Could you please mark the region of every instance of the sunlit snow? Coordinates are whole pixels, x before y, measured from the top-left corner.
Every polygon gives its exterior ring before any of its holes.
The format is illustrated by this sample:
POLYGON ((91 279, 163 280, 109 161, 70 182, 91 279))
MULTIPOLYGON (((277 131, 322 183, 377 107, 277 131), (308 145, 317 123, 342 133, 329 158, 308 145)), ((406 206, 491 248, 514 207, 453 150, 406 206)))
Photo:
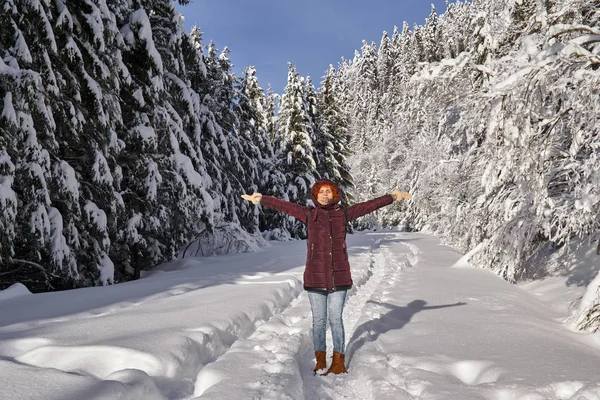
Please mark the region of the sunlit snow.
POLYGON ((570 302, 578 298, 596 274, 598 256, 592 251, 564 277, 555 277, 518 286, 507 283, 489 271, 469 267, 465 258, 430 235, 385 231, 348 236, 355 285, 349 295, 345 310, 348 375, 322 377, 312 375, 313 362, 310 307, 301 283, 306 248, 304 241, 277 242, 251 253, 179 260, 164 264, 136 281, 109 286, 33 295, 20 283, 0 292, 0 383, 2 400, 199 399, 229 400, 234 399, 504 399, 600 399, 600 380, 596 369, 600 362, 600 343, 596 335, 575 332, 565 320, 570 302))

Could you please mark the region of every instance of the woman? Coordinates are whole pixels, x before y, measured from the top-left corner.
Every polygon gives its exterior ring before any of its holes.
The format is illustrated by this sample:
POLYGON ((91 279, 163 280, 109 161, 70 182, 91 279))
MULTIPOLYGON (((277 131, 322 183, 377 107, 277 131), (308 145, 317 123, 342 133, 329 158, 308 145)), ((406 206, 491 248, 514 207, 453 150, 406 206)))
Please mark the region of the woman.
POLYGON ((314 373, 326 367, 326 322, 328 316, 332 333, 333 343, 332 363, 329 368, 323 375, 346 373, 344 352, 345 342, 342 314, 347 292, 352 286, 352 282, 346 243, 346 223, 394 202, 412 197, 409 193, 394 190, 391 194, 383 196, 347 207, 340 206, 341 192, 337 185, 329 180, 322 179, 316 182, 310 190, 315 207, 303 206, 259 193, 241 196, 245 199, 279 211, 294 217, 307 225, 307 256, 304 274, 304 289, 307 290, 313 317, 313 339, 316 361, 314 373))

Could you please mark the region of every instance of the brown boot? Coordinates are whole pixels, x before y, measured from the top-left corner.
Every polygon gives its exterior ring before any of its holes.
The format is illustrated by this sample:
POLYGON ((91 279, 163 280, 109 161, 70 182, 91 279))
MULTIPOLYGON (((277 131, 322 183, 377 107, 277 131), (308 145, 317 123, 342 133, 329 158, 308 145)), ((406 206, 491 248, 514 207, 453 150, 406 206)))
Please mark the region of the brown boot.
POLYGON ((322 376, 325 376, 331 373, 336 374, 347 373, 347 371, 344 364, 345 364, 345 355, 334 351, 333 354, 332 359, 332 363, 326 373, 322 374, 322 376))
POLYGON ((313 371, 316 376, 318 370, 320 370, 326 368, 326 352, 324 351, 315 351, 316 365, 313 371))

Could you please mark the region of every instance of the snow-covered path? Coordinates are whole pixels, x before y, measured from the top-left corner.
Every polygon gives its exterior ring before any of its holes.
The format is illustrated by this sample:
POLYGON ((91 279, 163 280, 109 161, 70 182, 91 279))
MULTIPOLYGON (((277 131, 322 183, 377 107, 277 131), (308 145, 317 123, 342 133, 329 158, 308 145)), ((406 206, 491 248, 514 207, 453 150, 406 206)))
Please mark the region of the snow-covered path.
POLYGON ((387 250, 396 256, 403 251, 403 245, 407 245, 418 258, 413 268, 402 270, 400 277, 364 309, 361 324, 354 327, 349 346, 351 374, 337 379, 334 399, 532 399, 600 399, 600 378, 595 367, 600 360, 600 352, 589 336, 571 332, 559 322, 564 316, 553 310, 534 296, 486 271, 472 268, 451 268, 452 262, 460 257, 447 247, 441 246, 433 252, 437 239, 422 237, 412 241, 391 242, 387 250))
POLYGON ((461 256, 450 248, 439 245, 437 239, 419 235, 399 234, 386 235, 377 238, 369 250, 353 261, 363 272, 347 303, 344 316, 348 335, 347 359, 349 375, 316 377, 310 372, 314 362, 309 332, 310 324, 308 302, 303 294, 282 314, 275 317, 242 343, 238 343, 223 357, 203 370, 196 385, 196 399, 252 398, 269 399, 506 399, 600 399, 600 381, 594 368, 600 360, 600 353, 587 337, 569 331, 560 321, 562 317, 534 296, 486 271, 468 268, 451 268, 461 256))
POLYGON ((279 243, 257 253, 174 262, 138 281, 109 287, 31 296, 4 290, 0 297, 0 398, 14 400, 37 399, 89 400, 112 399, 150 400, 211 399, 423 399, 488 399, 493 400, 526 399, 600 399, 600 381, 596 368, 600 363, 600 349, 593 336, 571 332, 560 322, 563 315, 539 298, 483 270, 452 267, 462 256, 432 236, 395 232, 349 235, 350 258, 355 286, 350 292, 344 313, 346 330, 348 374, 324 377, 314 376, 310 309, 301 281, 306 245, 302 242, 279 243))

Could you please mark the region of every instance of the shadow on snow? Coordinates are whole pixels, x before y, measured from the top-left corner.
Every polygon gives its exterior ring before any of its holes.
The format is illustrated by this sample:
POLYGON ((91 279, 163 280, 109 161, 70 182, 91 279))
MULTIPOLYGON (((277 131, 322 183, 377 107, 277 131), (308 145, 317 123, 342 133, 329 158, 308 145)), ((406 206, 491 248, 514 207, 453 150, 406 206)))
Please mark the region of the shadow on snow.
POLYGON ((426 301, 422 300, 415 300, 404 306, 398 306, 387 303, 380 303, 369 301, 368 303, 379 304, 389 310, 377 319, 370 320, 357 327, 349 341, 346 352, 346 358, 348 366, 355 352, 367 343, 376 341, 379 336, 389 331, 400 329, 410 322, 413 316, 418 312, 436 309, 466 305, 467 303, 463 302, 459 302, 452 304, 428 306, 426 301))

